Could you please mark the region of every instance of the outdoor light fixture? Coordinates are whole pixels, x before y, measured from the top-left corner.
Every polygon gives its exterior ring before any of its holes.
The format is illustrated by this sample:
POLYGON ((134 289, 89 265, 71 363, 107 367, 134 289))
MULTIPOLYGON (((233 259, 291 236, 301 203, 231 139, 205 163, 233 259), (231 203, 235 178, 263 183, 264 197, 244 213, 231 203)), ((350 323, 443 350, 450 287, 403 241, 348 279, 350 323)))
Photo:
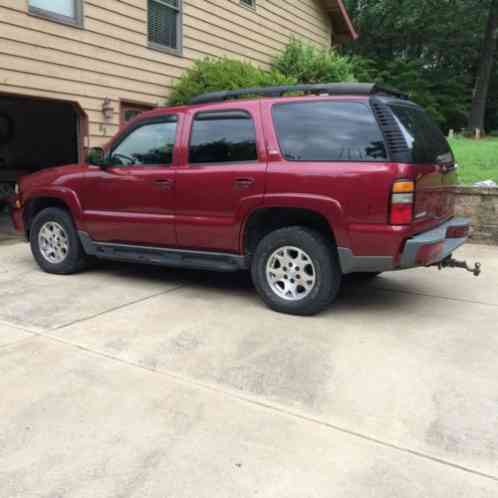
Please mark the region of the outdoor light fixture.
POLYGON ((103 123, 100 124, 100 128, 104 135, 106 134, 106 126, 112 124, 113 117, 114 113, 114 109, 110 98, 106 97, 103 102, 102 107, 102 113, 104 118, 103 123))
POLYGON ((111 99, 109 98, 105 98, 102 106, 102 110, 106 124, 112 122, 114 112, 114 108, 113 108, 111 99))

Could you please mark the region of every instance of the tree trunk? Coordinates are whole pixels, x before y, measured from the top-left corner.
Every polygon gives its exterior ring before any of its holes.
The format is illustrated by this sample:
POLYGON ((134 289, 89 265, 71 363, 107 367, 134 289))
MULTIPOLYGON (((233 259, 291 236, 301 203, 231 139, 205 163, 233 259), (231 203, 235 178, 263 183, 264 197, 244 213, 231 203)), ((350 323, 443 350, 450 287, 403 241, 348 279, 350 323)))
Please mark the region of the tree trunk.
POLYGON ((498 15, 498 0, 492 0, 490 7, 488 21, 480 58, 478 71, 469 123, 469 129, 474 133, 477 128, 482 135, 485 132, 484 127, 486 108, 491 77, 497 45, 498 15))

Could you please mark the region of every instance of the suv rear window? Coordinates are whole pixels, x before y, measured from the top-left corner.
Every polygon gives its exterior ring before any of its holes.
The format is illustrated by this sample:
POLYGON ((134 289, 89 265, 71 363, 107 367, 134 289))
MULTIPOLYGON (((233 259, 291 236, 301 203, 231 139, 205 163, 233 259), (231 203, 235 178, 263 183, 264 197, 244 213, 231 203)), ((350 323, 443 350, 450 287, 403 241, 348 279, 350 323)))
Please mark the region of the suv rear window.
POLYGON ((443 162, 453 162, 454 160, 450 147, 444 135, 426 111, 413 105, 391 104, 390 106, 405 138, 412 157, 412 162, 420 164, 443 162))
POLYGON ((286 160, 293 161, 383 161, 387 160, 387 155, 383 137, 372 111, 367 105, 357 102, 322 101, 277 104, 273 106, 273 118, 281 150, 286 160))

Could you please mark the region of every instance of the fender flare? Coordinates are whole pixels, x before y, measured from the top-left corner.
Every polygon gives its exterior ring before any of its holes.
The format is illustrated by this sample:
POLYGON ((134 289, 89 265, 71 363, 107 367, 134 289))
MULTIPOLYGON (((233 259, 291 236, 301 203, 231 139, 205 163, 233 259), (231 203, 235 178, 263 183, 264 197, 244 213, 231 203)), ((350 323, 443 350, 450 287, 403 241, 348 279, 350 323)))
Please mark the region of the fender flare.
POLYGON ((48 188, 39 189, 29 192, 23 200, 24 207, 31 202, 44 198, 55 199, 63 203, 67 206, 77 228, 79 229, 83 229, 83 210, 79 199, 76 193, 72 190, 66 187, 52 187, 48 188))
POLYGON ((243 253, 244 247, 244 242, 247 225, 252 216, 259 210, 276 208, 283 209, 299 209, 311 211, 322 216, 327 221, 330 228, 335 237, 338 246, 347 247, 351 247, 349 233, 344 218, 344 212, 341 204, 335 199, 326 196, 306 194, 300 194, 279 193, 275 194, 266 194, 263 204, 259 205, 252 210, 247 212, 240 229, 239 240, 240 249, 243 253))

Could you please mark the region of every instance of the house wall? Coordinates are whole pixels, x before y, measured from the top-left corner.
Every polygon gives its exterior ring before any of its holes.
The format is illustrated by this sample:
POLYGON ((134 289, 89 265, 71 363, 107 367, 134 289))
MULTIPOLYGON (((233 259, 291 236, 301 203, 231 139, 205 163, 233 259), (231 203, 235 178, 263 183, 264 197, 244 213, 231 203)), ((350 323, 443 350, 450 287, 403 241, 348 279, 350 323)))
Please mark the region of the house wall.
POLYGON ((103 145, 119 128, 120 100, 153 105, 163 104, 173 83, 195 59, 207 56, 227 56, 245 59, 267 68, 272 57, 284 47, 292 35, 324 47, 330 46, 332 36, 330 18, 325 11, 321 0, 257 0, 256 10, 240 5, 239 0, 183 0, 183 56, 172 55, 147 47, 147 0, 85 0, 83 9, 84 21, 83 29, 47 20, 28 14, 28 0, 0 0, 0 92, 54 98, 77 102, 88 115, 89 127, 89 140, 87 146, 103 145), (102 104, 105 98, 110 98, 114 109, 112 125, 103 126, 102 104))

